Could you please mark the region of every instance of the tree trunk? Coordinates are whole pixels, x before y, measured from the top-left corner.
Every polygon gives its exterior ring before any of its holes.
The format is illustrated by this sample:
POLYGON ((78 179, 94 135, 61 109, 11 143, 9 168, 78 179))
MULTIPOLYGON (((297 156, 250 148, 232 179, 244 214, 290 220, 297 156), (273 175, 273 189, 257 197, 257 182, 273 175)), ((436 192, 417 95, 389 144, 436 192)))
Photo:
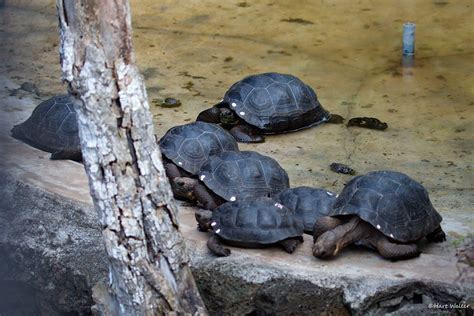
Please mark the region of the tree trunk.
POLYGON ((135 63, 132 41, 131 19, 128 0, 57 0, 60 29, 61 46, 60 53, 63 79, 68 82, 70 93, 74 96, 78 115, 80 137, 85 168, 88 175, 91 194, 102 225, 105 245, 110 260, 109 271, 111 293, 107 308, 113 315, 157 315, 173 313, 186 314, 207 314, 191 273, 184 240, 179 230, 176 214, 177 210, 161 160, 161 154, 155 138, 153 124, 143 80, 135 63))

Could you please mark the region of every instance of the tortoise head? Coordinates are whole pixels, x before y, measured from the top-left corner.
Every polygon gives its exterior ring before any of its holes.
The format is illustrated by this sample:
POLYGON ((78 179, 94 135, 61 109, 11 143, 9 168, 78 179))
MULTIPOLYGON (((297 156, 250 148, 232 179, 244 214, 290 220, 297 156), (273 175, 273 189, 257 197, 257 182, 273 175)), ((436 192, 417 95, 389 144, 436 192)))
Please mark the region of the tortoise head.
POLYGON ((238 124, 239 120, 239 119, 235 112, 228 108, 224 107, 222 108, 220 108, 219 119, 220 117, 220 122, 225 125, 234 125, 238 124))
POLYGON ((170 182, 172 189, 173 192, 176 197, 183 198, 187 200, 189 200, 193 201, 197 198, 194 196, 194 188, 198 181, 199 180, 187 177, 175 177, 177 178, 173 178, 170 182))
POLYGON ((202 121, 210 123, 221 123, 225 125, 236 125, 239 121, 239 119, 235 112, 228 108, 226 104, 221 104, 221 103, 217 105, 201 112, 198 116, 196 120, 198 121, 202 121))
POLYGON ((335 256, 338 254, 342 247, 342 239, 337 237, 336 233, 331 230, 326 232, 319 237, 314 244, 312 248, 313 255, 318 258, 327 258, 335 256))
POLYGON ((313 242, 317 242, 315 241, 323 234, 331 230, 344 223, 344 221, 338 218, 330 216, 324 216, 317 218, 317 219, 314 224, 313 229, 313 242))
POLYGON ((199 210, 195 212, 195 216, 196 220, 198 223, 198 229, 202 231, 206 231, 210 229, 211 227, 211 225, 212 211, 206 210, 199 210))
MULTIPOLYGON (((371 225, 361 219, 357 216, 349 216, 344 219, 335 219, 328 221, 329 217, 323 217, 324 221, 323 230, 333 227, 333 228, 321 234, 314 243, 312 250, 314 256, 318 258, 326 258, 335 256, 345 247, 357 241, 366 240, 374 234, 374 230, 371 225)), ((375 235, 379 232, 375 230, 375 235)))

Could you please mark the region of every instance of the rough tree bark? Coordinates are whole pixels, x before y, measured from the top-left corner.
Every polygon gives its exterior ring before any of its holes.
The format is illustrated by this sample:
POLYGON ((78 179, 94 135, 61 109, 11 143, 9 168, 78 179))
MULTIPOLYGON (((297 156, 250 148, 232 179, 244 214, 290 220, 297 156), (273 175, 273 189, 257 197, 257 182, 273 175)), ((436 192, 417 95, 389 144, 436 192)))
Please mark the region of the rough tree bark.
POLYGON ((108 300, 109 313, 116 315, 203 314, 207 313, 192 276, 183 238, 180 233, 176 215, 177 210, 161 160, 161 154, 157 145, 144 83, 136 65, 133 49, 130 11, 128 0, 57 0, 60 29, 61 48, 60 52, 63 80, 67 81, 70 93, 74 96, 78 111, 79 129, 85 168, 88 175, 91 194, 103 228, 103 235, 110 263, 109 268, 111 294, 108 300))

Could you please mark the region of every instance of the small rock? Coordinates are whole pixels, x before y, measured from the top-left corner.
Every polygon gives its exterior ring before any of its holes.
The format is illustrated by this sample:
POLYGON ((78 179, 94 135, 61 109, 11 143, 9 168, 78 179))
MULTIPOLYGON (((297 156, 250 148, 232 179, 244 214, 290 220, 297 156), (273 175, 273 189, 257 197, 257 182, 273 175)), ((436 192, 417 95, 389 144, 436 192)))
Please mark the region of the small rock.
POLYGON ((341 115, 335 114, 331 114, 331 118, 329 119, 328 123, 338 124, 342 124, 345 120, 341 115))
POLYGON ((25 82, 20 86, 20 90, 21 89, 25 91, 37 94, 39 93, 39 91, 35 84, 29 82, 25 82))
POLYGON ((380 130, 384 130, 388 127, 387 123, 383 122, 376 118, 368 117, 357 117, 349 120, 347 124, 348 127, 355 126, 371 129, 380 130))
POLYGON ((353 175, 356 173, 355 170, 344 164, 340 163, 333 163, 330 165, 330 169, 335 172, 340 173, 353 175))
POLYGON ((152 100, 152 104, 153 104, 156 106, 160 106, 166 108, 172 108, 181 106, 182 104, 180 100, 170 97, 168 97, 163 100, 155 99, 152 100))

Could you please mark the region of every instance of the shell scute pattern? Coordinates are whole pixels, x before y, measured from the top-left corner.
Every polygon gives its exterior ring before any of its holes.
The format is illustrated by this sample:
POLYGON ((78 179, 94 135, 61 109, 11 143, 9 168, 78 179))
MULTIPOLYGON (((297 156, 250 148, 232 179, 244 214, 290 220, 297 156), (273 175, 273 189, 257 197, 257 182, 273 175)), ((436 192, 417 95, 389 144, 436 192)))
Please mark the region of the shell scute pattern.
POLYGON ((269 244, 292 237, 301 236, 303 232, 303 227, 302 222, 297 219, 288 208, 275 206, 275 200, 265 197, 254 199, 250 199, 226 203, 218 207, 214 212, 212 219, 216 224, 213 228, 214 232, 219 231, 218 235, 223 238, 229 240, 265 244, 269 244))
POLYGON ((159 143, 162 153, 173 162, 192 174, 197 174, 200 168, 212 157, 226 151, 238 151, 238 145, 234 138, 223 128, 215 124, 203 122, 194 122, 187 124, 173 127, 160 139, 159 143))
POLYGON ((271 158, 252 151, 243 151, 241 152, 226 152, 216 156, 209 160, 201 169, 199 173, 200 178, 204 177, 203 181, 208 188, 226 200, 231 202, 231 198, 238 200, 251 197, 267 196, 271 196, 289 187, 289 180, 287 174, 275 160, 271 158))
POLYGON ((377 228, 384 234, 402 242, 415 241, 425 236, 436 228, 440 223, 442 218, 432 205, 426 190, 420 183, 401 173, 390 171, 376 171, 352 179, 345 187, 336 201, 331 215, 340 215, 353 214, 357 215, 377 228))
POLYGON ((33 111, 30 117, 23 123, 15 126, 12 130, 12 135, 16 138, 21 140, 36 148, 53 153, 59 151, 67 149, 73 151, 80 152, 80 143, 78 131, 77 114, 73 104, 68 95, 63 95, 51 98, 39 104, 33 111))
POLYGON ((237 161, 238 168, 241 172, 241 178, 243 183, 246 188, 257 188, 262 186, 266 186, 268 182, 265 175, 264 168, 261 161, 252 158, 248 158, 248 159, 237 161))
POLYGON ((328 120, 330 115, 320 104, 314 91, 299 79, 291 75, 272 73, 265 73, 247 77, 231 86, 224 96, 224 100, 237 114, 243 120, 267 133, 274 133, 292 131, 312 126, 328 120))
POLYGON ((312 233, 314 224, 317 218, 330 215, 336 198, 335 194, 324 189, 303 186, 294 188, 287 189, 281 192, 275 199, 296 213, 303 221, 305 233, 306 232, 312 233))

